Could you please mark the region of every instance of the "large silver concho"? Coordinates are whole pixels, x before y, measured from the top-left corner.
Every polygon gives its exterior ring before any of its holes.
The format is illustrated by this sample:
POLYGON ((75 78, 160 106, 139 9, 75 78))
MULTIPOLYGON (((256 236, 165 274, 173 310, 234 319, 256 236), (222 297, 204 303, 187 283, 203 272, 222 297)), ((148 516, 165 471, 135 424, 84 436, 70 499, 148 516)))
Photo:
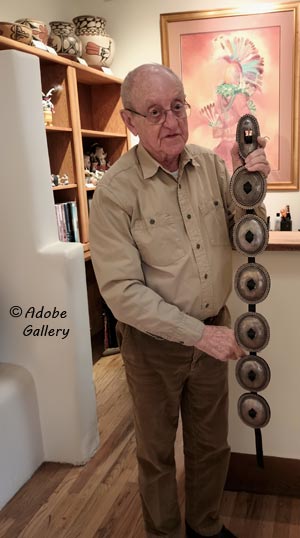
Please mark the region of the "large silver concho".
POLYGON ((261 396, 257 394, 253 393, 245 393, 239 398, 238 405, 238 409, 239 415, 243 422, 247 425, 253 428, 261 428, 267 425, 270 419, 271 414, 269 406, 266 400, 261 396))
POLYGON ((261 314, 249 312, 238 317, 235 323, 235 336, 240 346, 249 351, 256 352, 260 351, 266 347, 269 341, 270 335, 269 326, 267 320, 261 314))
POLYGON ((246 263, 238 268, 235 275, 234 286, 236 292, 241 300, 247 303, 256 304, 262 302, 268 296, 270 289, 270 276, 266 269, 261 265, 257 263, 246 263))
MULTIPOLYGON (((233 232, 233 242, 237 251, 248 257, 248 262, 239 267, 235 274, 234 287, 237 294, 244 303, 248 303, 248 312, 239 316, 235 323, 234 331, 237 342, 242 348, 247 350, 249 354, 238 361, 236 367, 236 378, 238 382, 247 392, 240 397, 238 403, 238 413, 243 422, 257 431, 268 424, 271 415, 269 405, 263 397, 257 394, 268 386, 271 376, 269 367, 265 360, 256 354, 265 348, 269 342, 270 332, 268 323, 264 316, 256 312, 256 305, 265 300, 270 290, 270 277, 266 269, 255 261, 255 257, 266 249, 268 242, 268 229, 264 220, 255 214, 255 210, 263 201, 266 195, 267 185, 265 177, 260 172, 249 172, 245 166, 240 166, 234 173, 230 182, 230 190, 233 200, 238 207, 244 209, 246 213, 236 222, 233 232)), ((258 147, 257 138, 260 134, 258 122, 254 116, 247 114, 240 118, 237 126, 236 137, 239 147, 239 154, 242 160, 258 147)))
POLYGON ((236 204, 243 209, 252 209, 260 205, 266 194, 266 181, 262 174, 258 172, 249 173, 243 165, 235 171, 231 179, 230 186, 230 191, 233 199, 236 204))
POLYGON ((238 382, 244 389, 249 390, 253 392, 258 392, 264 390, 268 385, 270 381, 271 375, 270 369, 267 362, 264 359, 257 355, 256 356, 248 355, 239 360, 236 367, 236 378, 238 382))
POLYGON ((264 251, 268 243, 268 229, 263 219, 253 214, 244 215, 235 225, 233 232, 233 239, 235 248, 242 254, 253 257, 264 251))

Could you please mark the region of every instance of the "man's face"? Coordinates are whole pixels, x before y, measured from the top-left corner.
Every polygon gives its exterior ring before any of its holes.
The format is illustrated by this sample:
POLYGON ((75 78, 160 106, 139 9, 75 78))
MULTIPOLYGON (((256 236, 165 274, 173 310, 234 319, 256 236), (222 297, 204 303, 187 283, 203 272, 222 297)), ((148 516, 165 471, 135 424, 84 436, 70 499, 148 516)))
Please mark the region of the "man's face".
MULTIPOLYGON (((164 122, 160 124, 153 124, 146 118, 130 112, 123 113, 123 118, 127 126, 134 135, 138 135, 141 143, 146 150, 163 166, 172 171, 176 169, 178 165, 178 158, 183 149, 188 138, 188 126, 186 117, 180 118, 176 117, 172 111, 167 111, 164 122)), ((171 74, 162 71, 160 72, 151 72, 140 77, 140 81, 133 96, 134 110, 142 114, 146 114, 155 107, 159 107, 168 110, 178 102, 184 103, 185 98, 182 86, 171 74)))

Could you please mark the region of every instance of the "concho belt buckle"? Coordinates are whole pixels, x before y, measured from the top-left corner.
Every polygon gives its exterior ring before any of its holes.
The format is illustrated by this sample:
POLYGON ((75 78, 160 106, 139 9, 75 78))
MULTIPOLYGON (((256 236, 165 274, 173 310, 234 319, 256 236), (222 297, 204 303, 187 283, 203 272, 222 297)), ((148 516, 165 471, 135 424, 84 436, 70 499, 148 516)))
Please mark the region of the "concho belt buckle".
MULTIPOLYGON (((230 184, 230 191, 235 204, 244 209, 253 209, 261 204, 266 194, 267 187, 265 177, 259 172, 248 172, 245 166, 241 166, 234 171, 230 184)), ((236 138, 239 148, 239 155, 244 161, 249 154, 259 147, 257 139, 260 134, 259 124, 256 118, 250 114, 246 114, 239 119, 236 131, 236 138)))
POLYGON ((248 155, 253 151, 258 148, 258 144, 257 139, 260 135, 260 131, 258 121, 252 114, 246 114, 241 117, 237 125, 236 134, 236 140, 239 146, 239 153, 241 158, 245 160, 248 155))

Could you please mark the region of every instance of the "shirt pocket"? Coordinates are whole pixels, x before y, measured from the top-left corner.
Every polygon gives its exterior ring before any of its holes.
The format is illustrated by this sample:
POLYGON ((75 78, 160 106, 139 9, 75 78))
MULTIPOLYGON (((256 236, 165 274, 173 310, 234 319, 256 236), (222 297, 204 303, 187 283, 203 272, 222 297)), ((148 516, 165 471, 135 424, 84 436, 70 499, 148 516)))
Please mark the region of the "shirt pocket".
POLYGON ((217 198, 213 200, 209 200, 204 204, 199 204, 200 213, 203 218, 206 230, 207 235, 211 244, 215 246, 219 246, 230 245, 230 242, 227 224, 225 212, 222 200, 217 198))
POLYGON ((149 265, 162 266, 167 266, 171 265, 183 257, 185 254, 184 248, 179 236, 179 218, 168 214, 156 214, 150 217, 136 220, 132 228, 132 235, 139 251, 143 262, 149 265))

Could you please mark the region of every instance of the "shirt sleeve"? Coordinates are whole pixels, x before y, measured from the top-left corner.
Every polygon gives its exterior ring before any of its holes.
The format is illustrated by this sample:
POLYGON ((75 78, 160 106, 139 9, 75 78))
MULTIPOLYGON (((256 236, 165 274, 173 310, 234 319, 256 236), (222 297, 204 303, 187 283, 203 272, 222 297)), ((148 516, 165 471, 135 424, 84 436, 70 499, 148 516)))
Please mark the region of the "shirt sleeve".
POLYGON ((186 314, 173 304, 169 304, 158 294, 146 286, 139 252, 131 234, 130 223, 130 216, 114 194, 108 186, 99 184, 94 194, 90 218, 90 244, 92 261, 100 292, 117 320, 121 321, 155 337, 180 343, 191 347, 201 338, 204 327, 203 323, 195 318, 186 314))

